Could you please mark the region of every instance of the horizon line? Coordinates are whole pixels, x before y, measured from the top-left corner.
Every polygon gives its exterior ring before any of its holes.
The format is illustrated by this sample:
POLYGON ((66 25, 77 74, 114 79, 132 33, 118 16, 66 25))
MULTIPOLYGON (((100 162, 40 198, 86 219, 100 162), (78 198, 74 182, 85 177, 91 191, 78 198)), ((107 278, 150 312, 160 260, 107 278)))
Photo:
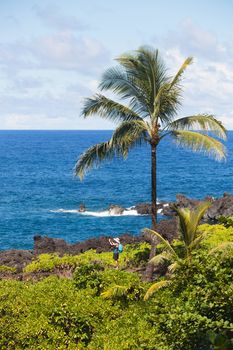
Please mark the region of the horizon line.
MULTIPOLYGON (((0 129, 0 132, 5 131, 113 131, 116 129, 0 129)), ((233 129, 226 129, 226 131, 233 131, 233 129)))

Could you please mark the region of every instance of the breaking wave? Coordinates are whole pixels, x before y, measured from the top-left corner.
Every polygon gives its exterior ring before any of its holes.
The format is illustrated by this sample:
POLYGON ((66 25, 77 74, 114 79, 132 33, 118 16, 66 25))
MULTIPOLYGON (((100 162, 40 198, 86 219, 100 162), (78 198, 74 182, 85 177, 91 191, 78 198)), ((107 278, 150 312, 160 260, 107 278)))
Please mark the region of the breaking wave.
MULTIPOLYGON (((136 209, 132 209, 132 207, 125 209, 122 214, 116 214, 112 213, 108 210, 100 211, 90 211, 80 212, 76 209, 64 209, 50 210, 50 212, 57 213, 68 213, 86 216, 103 217, 113 217, 118 216, 116 217, 127 216, 147 216, 147 214, 139 214, 136 209)), ((159 208, 158 213, 161 213, 162 209, 160 209, 159 208)))
POLYGON ((82 215, 86 216, 103 217, 109 217, 118 216, 116 217, 125 216, 144 216, 139 214, 138 214, 136 210, 134 209, 129 209, 131 208, 124 210, 122 214, 114 214, 110 212, 108 211, 110 210, 100 211, 90 211, 80 212, 77 210, 57 209, 59 210, 50 210, 50 212, 59 213, 68 213, 82 215))

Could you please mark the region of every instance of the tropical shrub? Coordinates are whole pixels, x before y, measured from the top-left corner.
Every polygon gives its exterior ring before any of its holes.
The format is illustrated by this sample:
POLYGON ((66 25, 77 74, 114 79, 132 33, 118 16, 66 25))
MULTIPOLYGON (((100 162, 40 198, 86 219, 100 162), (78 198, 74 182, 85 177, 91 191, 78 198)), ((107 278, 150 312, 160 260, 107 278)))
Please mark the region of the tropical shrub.
MULTIPOLYGON (((29 273, 41 271, 52 271, 58 268, 68 268, 75 269, 75 267, 86 264, 93 263, 107 267, 113 267, 114 261, 113 263, 112 253, 108 252, 96 253, 95 250, 89 250, 81 254, 73 256, 71 255, 66 255, 61 257, 56 254, 41 254, 33 261, 24 268, 24 272, 29 273)), ((128 266, 132 266, 145 265, 148 259, 150 247, 149 243, 143 242, 138 244, 130 245, 125 245, 124 250, 120 255, 120 259, 119 260, 121 268, 125 268, 128 266)))
POLYGON ((233 216, 227 216, 229 217, 221 216, 218 218, 218 222, 228 228, 229 227, 233 227, 233 216))
MULTIPOLYGON (((233 288, 232 284, 233 258, 233 252, 231 248, 224 250, 215 249, 213 244, 216 240, 217 231, 213 233, 211 228, 210 237, 206 237, 208 243, 202 242, 201 247, 193 255, 192 264, 182 266, 176 271, 171 283, 165 288, 161 289, 147 301, 143 301, 143 296, 149 285, 141 282, 139 274, 109 268, 102 263, 91 263, 90 259, 84 258, 85 262, 79 264, 76 268, 73 279, 61 278, 51 276, 38 282, 6 280, 0 281, 0 350, 19 350, 23 349, 34 350, 80 350, 84 349, 95 350, 132 350, 136 349, 153 350, 205 350, 232 349, 233 343, 233 288), (209 242, 211 236, 213 241, 209 242)), ((222 235, 228 235, 225 230, 230 230, 224 228, 222 235)))
POLYGON ((16 272, 16 268, 15 267, 11 267, 4 265, 0 265, 0 273, 6 273, 4 272, 10 273, 14 273, 16 272))

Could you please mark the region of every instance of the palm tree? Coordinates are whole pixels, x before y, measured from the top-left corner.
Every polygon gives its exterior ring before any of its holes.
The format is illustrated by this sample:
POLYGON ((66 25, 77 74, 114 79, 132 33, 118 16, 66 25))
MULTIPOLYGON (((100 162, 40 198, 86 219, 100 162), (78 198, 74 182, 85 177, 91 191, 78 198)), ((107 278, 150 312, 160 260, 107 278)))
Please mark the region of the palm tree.
MULTIPOLYGON (((208 114, 198 114, 176 119, 181 102, 182 89, 181 80, 183 73, 192 62, 192 58, 188 57, 181 66, 177 73, 172 77, 168 76, 166 67, 157 50, 149 47, 141 47, 135 52, 121 55, 117 60, 118 65, 105 71, 99 85, 100 90, 116 94, 117 101, 99 93, 85 100, 82 115, 86 117, 96 115, 114 122, 119 123, 110 140, 95 145, 82 154, 75 167, 75 173, 82 179, 87 171, 98 166, 105 160, 109 160, 116 156, 126 158, 130 149, 135 146, 140 146, 146 143, 150 145, 151 151, 151 182, 152 228, 156 230, 157 216, 157 209, 156 200, 157 196, 156 181, 157 146, 164 137, 171 136, 178 145, 190 148, 194 151, 202 151, 219 160, 225 158, 226 154, 223 144, 214 137, 226 139, 226 131, 221 122, 212 115, 208 114), (202 130, 200 132, 194 130, 202 130)), ((149 265, 146 274, 146 278, 151 279, 153 271, 149 265)), ((152 239, 151 259, 154 255, 155 251, 155 243, 152 239)))
POLYGON ((82 179, 87 171, 94 167, 99 165, 102 161, 111 159, 115 156, 127 157, 129 151, 132 147, 148 143, 151 147, 151 191, 152 213, 152 229, 156 228, 157 219, 156 198, 156 162, 157 146, 162 139, 169 135, 180 145, 188 147, 195 151, 203 151, 217 159, 225 158, 225 150, 223 144, 212 136, 224 139, 226 138, 226 131, 222 124, 210 114, 199 114, 175 119, 181 104, 181 79, 185 70, 192 62, 192 58, 188 57, 181 66, 177 73, 172 77, 168 75, 165 65, 159 54, 158 50, 148 47, 141 47, 135 52, 122 55, 117 59, 118 66, 108 69, 103 75, 99 86, 100 90, 115 93, 119 100, 116 101, 102 94, 98 93, 92 97, 85 100, 82 115, 86 117, 94 115, 119 123, 110 140, 103 142, 92 147, 82 154, 75 167, 75 173, 82 179), (201 130, 204 132, 198 132, 194 130, 201 130), (213 132, 210 137, 209 131, 213 132))
MULTIPOLYGON (((150 264, 152 264, 155 266, 167 261, 171 264, 168 267, 168 271, 173 274, 175 271, 177 269, 183 265, 191 265, 193 252, 197 249, 199 245, 206 235, 206 231, 200 231, 198 228, 200 221, 207 210, 212 204, 208 202, 204 202, 199 205, 192 211, 187 208, 183 208, 179 209, 175 207, 173 208, 177 213, 179 221, 179 229, 180 239, 183 245, 184 250, 179 252, 176 251, 169 242, 169 241, 163 238, 158 232, 148 229, 144 229, 151 235, 153 235, 157 238, 163 243, 164 247, 163 251, 159 254, 154 257, 150 260, 150 264)), ((149 288, 144 298, 146 300, 157 290, 166 286, 172 282, 169 280, 164 280, 155 283, 149 288)), ((229 247, 229 244, 226 246, 229 247)))

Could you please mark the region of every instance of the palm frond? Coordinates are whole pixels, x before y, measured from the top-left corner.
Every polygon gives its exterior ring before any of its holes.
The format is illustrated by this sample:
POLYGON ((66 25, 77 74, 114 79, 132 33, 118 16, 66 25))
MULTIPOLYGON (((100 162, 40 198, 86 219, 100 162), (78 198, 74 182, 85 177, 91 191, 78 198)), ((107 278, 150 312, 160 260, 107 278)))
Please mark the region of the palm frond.
POLYGON ((224 139, 225 141, 226 137, 226 130, 220 121, 217 120, 213 115, 205 114, 197 114, 199 115, 190 116, 178 119, 168 124, 166 128, 168 130, 197 130, 210 131, 218 137, 224 139))
POLYGON ((121 149, 121 154, 125 157, 127 157, 129 149, 135 146, 136 145, 140 145, 145 142, 145 138, 146 138, 148 134, 148 130, 147 125, 143 120, 132 120, 130 121, 122 122, 118 128, 117 127, 115 131, 112 136, 112 137, 109 142, 110 146, 121 149))
POLYGON ((198 236, 197 234, 196 238, 193 239, 189 246, 189 249, 192 250, 198 247, 199 245, 205 238, 208 234, 207 232, 198 232, 198 236))
POLYGON ((142 230, 144 231, 142 232, 146 232, 145 233, 150 235, 155 236, 161 240, 164 244, 169 253, 176 259, 179 259, 175 251, 167 240, 162 237, 159 233, 153 230, 146 228, 142 230))
POLYGON ((153 120, 159 118, 161 126, 165 128, 167 124, 168 124, 173 120, 176 115, 181 104, 181 88, 177 86, 174 87, 170 89, 169 85, 170 84, 166 83, 160 87, 157 94, 154 99, 154 107, 153 120))
POLYGON ((191 242, 190 231, 190 215, 191 213, 189 208, 177 208, 175 205, 173 208, 176 212, 179 218, 179 230, 181 237, 184 242, 186 247, 189 246, 190 242, 191 242))
POLYGON ((154 103, 154 110, 153 117, 157 119, 159 117, 163 127, 165 123, 170 123, 171 121, 177 113, 179 107, 180 107, 181 103, 180 99, 182 90, 179 83, 183 74, 185 70, 192 62, 192 57, 188 57, 184 62, 180 68, 177 73, 173 78, 170 83, 167 80, 162 86, 161 84, 160 88, 155 96, 154 103))
POLYGON ((212 248, 208 253, 208 255, 213 255, 220 252, 221 253, 227 253, 232 251, 233 249, 233 242, 228 241, 230 242, 225 242, 216 246, 217 247, 212 248))
POLYGON ((166 75, 166 69, 164 63, 159 54, 158 50, 155 50, 147 46, 142 46, 132 54, 131 53, 122 55, 116 59, 125 69, 129 75, 137 79, 138 83, 137 84, 142 87, 142 88, 149 97, 148 101, 150 105, 150 110, 153 111, 154 96, 156 95, 161 85, 165 83, 168 79, 166 75))
POLYGON ((124 296, 128 294, 128 287, 126 286, 116 285, 110 288, 106 291, 101 293, 101 296, 106 299, 118 298, 124 296))
POLYGON ((192 64, 193 60, 193 58, 192 57, 188 57, 181 66, 176 74, 172 80, 170 84, 171 88, 172 87, 178 83, 179 83, 181 78, 187 67, 191 64, 192 64))
POLYGON ((139 105, 144 112, 148 114, 149 113, 148 104, 148 97, 144 90, 142 89, 140 85, 137 85, 138 80, 132 76, 128 74, 122 67, 118 66, 116 67, 110 68, 106 70, 98 87, 102 90, 108 90, 112 91, 117 94, 124 99, 128 99, 133 103, 134 100, 134 106, 139 105))
POLYGON ((86 152, 83 153, 76 164, 75 169, 75 175, 80 177, 80 179, 83 179, 87 171, 93 169, 91 168, 97 167, 105 160, 110 160, 116 155, 119 150, 118 149, 111 146, 109 142, 104 142, 89 148, 86 152))
POLYGON ((181 260, 177 261, 176 261, 169 265, 168 267, 168 271, 173 274, 174 272, 178 270, 178 269, 181 265, 182 264, 181 260))
POLYGON ((193 235, 192 240, 196 239, 195 238, 195 233, 197 232, 197 228, 200 223, 201 219, 212 204, 210 202, 206 201, 199 204, 195 209, 191 211, 190 218, 190 230, 191 230, 193 235))
POLYGON ((96 94, 94 97, 85 99, 84 106, 82 112, 82 116, 87 117, 93 115, 98 114, 99 117, 104 118, 110 120, 114 122, 118 122, 134 120, 134 119, 141 120, 140 116, 134 111, 128 107, 123 105, 100 94, 96 94))
POLYGON ((171 134, 175 139, 176 143, 181 146, 187 147, 191 149, 195 152, 195 151, 202 152, 208 155, 213 157, 217 160, 221 160, 226 158, 226 150, 223 144, 215 139, 207 135, 192 131, 184 131, 178 130, 180 131, 172 131, 171 134))
POLYGON ((197 206, 194 210, 190 210, 189 208, 178 208, 174 206, 174 210, 175 210, 179 218, 179 223, 180 233, 185 244, 186 248, 191 248, 198 244, 199 241, 201 241, 201 237, 205 233, 200 233, 199 239, 197 236, 197 229, 201 219, 206 211, 211 205, 211 203, 209 202, 203 202, 197 206))
POLYGON ((75 175, 80 177, 82 180, 87 171, 97 167, 104 161, 111 160, 116 156, 126 158, 128 154, 129 149, 137 145, 141 145, 145 140, 147 129, 147 124, 141 119, 137 119, 139 120, 134 120, 122 122, 118 128, 115 131, 109 141, 101 143, 91 147, 85 152, 81 156, 76 164, 75 169, 75 175))
POLYGON ((147 291, 144 297, 144 301, 146 301, 157 291, 162 288, 167 287, 170 283, 171 285, 171 281, 169 280, 163 280, 165 281, 160 281, 153 284, 147 291))
POLYGON ((149 262, 150 263, 154 265, 155 266, 157 266, 168 260, 171 260, 173 256, 169 253, 165 251, 161 253, 154 256, 149 262))

